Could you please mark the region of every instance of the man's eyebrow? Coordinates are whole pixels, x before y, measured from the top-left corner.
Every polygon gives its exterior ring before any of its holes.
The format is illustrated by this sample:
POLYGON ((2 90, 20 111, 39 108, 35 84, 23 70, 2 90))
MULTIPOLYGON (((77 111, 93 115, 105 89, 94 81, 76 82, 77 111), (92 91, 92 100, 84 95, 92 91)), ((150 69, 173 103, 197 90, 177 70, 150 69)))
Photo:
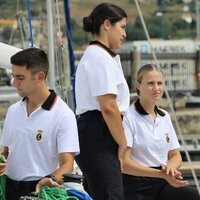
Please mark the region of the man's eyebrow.
POLYGON ((21 78, 25 76, 23 75, 18 74, 20 75, 17 74, 17 75, 12 74, 13 77, 21 78))

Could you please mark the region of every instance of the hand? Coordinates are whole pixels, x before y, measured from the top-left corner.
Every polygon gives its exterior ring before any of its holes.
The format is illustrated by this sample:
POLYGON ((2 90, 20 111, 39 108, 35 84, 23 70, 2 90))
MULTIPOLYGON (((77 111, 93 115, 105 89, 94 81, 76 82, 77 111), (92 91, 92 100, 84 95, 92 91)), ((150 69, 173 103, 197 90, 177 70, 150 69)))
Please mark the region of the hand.
POLYGON ((176 169, 176 168, 169 164, 165 165, 163 165, 162 168, 162 170, 166 172, 167 175, 170 175, 179 179, 182 179, 182 175, 181 172, 176 169))
POLYGON ((7 161, 3 155, 1 155, 1 158, 3 162, 1 163, 0 164, 0 176, 3 176, 5 174, 7 163, 7 161))
POLYGON ((122 145, 118 147, 118 157, 120 164, 121 171, 123 171, 123 162, 125 153, 127 149, 127 146, 122 146, 122 145))
POLYGON ((51 179, 51 178, 46 177, 42 179, 41 179, 36 186, 36 191, 35 189, 34 195, 38 195, 39 192, 42 186, 56 187, 63 188, 63 186, 62 186, 56 182, 51 179))
POLYGON ((165 178, 168 183, 174 187, 178 187, 176 188, 180 187, 183 187, 188 185, 189 184, 188 181, 177 179, 177 178, 170 175, 166 175, 168 176, 165 178))

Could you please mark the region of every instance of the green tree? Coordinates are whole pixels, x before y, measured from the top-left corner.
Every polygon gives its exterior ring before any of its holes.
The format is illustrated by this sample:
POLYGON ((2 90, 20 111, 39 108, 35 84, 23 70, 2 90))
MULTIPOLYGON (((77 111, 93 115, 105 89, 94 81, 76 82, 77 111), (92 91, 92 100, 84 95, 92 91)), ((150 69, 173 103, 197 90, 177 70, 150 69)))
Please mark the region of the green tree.
POLYGON ((157 4, 158 6, 165 5, 171 5, 183 3, 183 1, 181 0, 157 0, 157 4))
POLYGON ((192 26, 183 20, 181 19, 175 19, 177 20, 173 20, 171 23, 171 27, 170 34, 172 37, 180 38, 187 37, 192 37, 191 32, 192 34, 192 28, 191 28, 192 26))
POLYGON ((163 16, 158 16, 160 17, 151 17, 146 20, 147 27, 149 30, 150 37, 155 38, 157 38, 168 39, 168 35, 170 27, 170 25, 168 19, 163 16))
POLYGON ((127 31, 126 29, 127 37, 127 41, 139 40, 143 40, 146 39, 146 36, 145 36, 143 28, 139 17, 137 17, 135 23, 136 24, 128 23, 127 26, 127 31))
MULTIPOLYGON (((147 27, 149 34, 151 38, 160 38, 167 39, 169 35, 169 33, 170 25, 168 20, 162 16, 163 17, 154 17, 156 16, 152 17, 146 18, 145 23, 147 27)), ((127 39, 128 41, 137 40, 145 40, 146 38, 146 36, 139 17, 137 17, 134 25, 128 23, 127 26, 127 39)))

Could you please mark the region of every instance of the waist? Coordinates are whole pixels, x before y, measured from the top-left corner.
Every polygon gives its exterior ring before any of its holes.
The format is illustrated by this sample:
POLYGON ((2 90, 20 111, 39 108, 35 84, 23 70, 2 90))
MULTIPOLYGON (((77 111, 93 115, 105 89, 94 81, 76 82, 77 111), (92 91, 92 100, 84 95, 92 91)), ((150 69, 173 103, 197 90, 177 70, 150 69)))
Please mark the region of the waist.
POLYGON ((26 181, 18 181, 11 179, 8 177, 6 177, 7 184, 11 185, 13 188, 24 188, 31 187, 35 187, 40 180, 26 181))
POLYGON ((85 117, 89 116, 93 114, 99 114, 97 115, 101 114, 101 111, 97 110, 90 110, 92 111, 88 111, 83 113, 79 115, 76 115, 80 117, 85 117))
MULTIPOLYGON (((77 115, 77 118, 89 118, 93 115, 99 115, 103 117, 102 112, 98 110, 91 110, 93 111, 88 111, 79 115, 77 115)), ((121 119, 123 120, 123 115, 121 115, 121 119)))

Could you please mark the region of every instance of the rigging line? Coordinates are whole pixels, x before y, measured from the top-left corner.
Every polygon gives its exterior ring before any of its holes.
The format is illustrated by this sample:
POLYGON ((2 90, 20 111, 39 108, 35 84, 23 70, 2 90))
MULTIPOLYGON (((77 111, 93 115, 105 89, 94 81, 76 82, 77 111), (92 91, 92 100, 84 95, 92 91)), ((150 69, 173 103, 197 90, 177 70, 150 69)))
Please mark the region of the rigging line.
MULTIPOLYGON (((172 112, 175 122, 178 132, 179 135, 182 142, 187 159, 191 167, 191 171, 196 185, 199 193, 200 195, 200 188, 199 183, 197 178, 196 173, 193 166, 191 164, 192 162, 189 154, 187 149, 186 148, 186 144, 182 133, 179 125, 178 122, 173 106, 168 92, 167 87, 165 87, 165 93, 169 103, 170 108, 172 112)), ((143 17, 140 7, 137 0, 135 0, 135 2, 139 15, 142 25, 148 41, 151 49, 152 54, 157 66, 159 67, 159 69, 161 68, 159 63, 158 62, 155 52, 153 48, 149 34, 143 17)))
MULTIPOLYGON (((62 73, 60 67, 61 69, 60 64, 59 48, 58 46, 60 45, 57 45, 53 48, 55 48, 55 67, 56 71, 55 69, 56 74, 55 72, 56 78, 56 87, 59 91, 59 94, 62 98, 62 89, 61 84, 62 86, 61 79, 61 75, 62 73)), ((53 19, 57 19, 58 17, 57 15, 59 15, 55 12, 58 10, 55 10, 55 1, 53 1, 53 19), (56 13, 56 17, 55 16, 56 13)), ((58 35, 56 30, 55 33, 56 33, 55 37, 57 41, 58 38, 58 35)))
POLYGON ((67 104, 68 102, 67 89, 67 85, 64 90, 64 84, 67 84, 65 73, 64 63, 63 56, 65 50, 64 45, 62 41, 61 25, 60 20, 59 4, 58 0, 56 0, 56 15, 58 32, 56 34, 59 45, 57 49, 57 60, 59 63, 57 64, 61 66, 58 66, 58 71, 59 75, 60 85, 61 95, 64 100, 65 100, 67 104), (66 93, 65 91, 66 89, 66 93))
POLYGON ((65 86, 67 83, 66 79, 65 72, 66 71, 64 66, 65 66, 64 60, 63 57, 64 47, 61 45, 59 45, 58 48, 58 54, 57 52, 58 56, 57 54, 58 58, 59 63, 60 61, 60 66, 58 70, 59 71, 60 81, 60 85, 61 95, 64 101, 68 104, 69 102, 67 94, 67 86, 65 86))
POLYGON ((11 45, 14 33, 16 26, 17 22, 16 18, 15 21, 12 27, 12 28, 9 39, 8 45, 11 45))
POLYGON ((69 0, 64 0, 65 12, 66 29, 67 39, 68 51, 68 55, 70 67, 70 78, 72 79, 70 79, 72 87, 72 91, 74 106, 74 111, 76 107, 75 92, 75 57, 73 49, 71 29, 70 22, 70 15, 69 0))
MULTIPOLYGON (((14 33, 15 28, 15 26, 16 28, 17 20, 15 16, 15 21, 12 27, 11 34, 10 35, 8 44, 11 45, 14 33)), ((17 3, 16 8, 17 6, 16 17, 19 12, 19 0, 17 0, 17 3)))
POLYGON ((17 0, 17 12, 15 13, 19 13, 19 0, 17 0))
POLYGON ((19 29, 21 36, 23 46, 24 50, 26 47, 26 43, 25 39, 26 37, 24 29, 22 17, 22 13, 20 11, 17 15, 18 25, 19 25, 19 29))
POLYGON ((16 12, 15 21, 12 27, 11 34, 10 35, 8 44, 11 45, 12 42, 15 29, 17 26, 18 24, 19 26, 17 15, 18 17, 19 9, 19 0, 17 0, 16 7, 17 7, 16 11, 17 10, 16 12))
POLYGON ((22 45, 24 49, 26 47, 25 40, 25 33, 22 21, 22 16, 20 11, 19 10, 19 0, 17 0, 17 6, 16 4, 17 9, 16 14, 16 18, 14 23, 12 29, 9 39, 9 44, 11 44, 13 37, 15 27, 16 23, 18 26, 22 41, 22 45))
POLYGON ((30 37, 31 47, 34 47, 33 35, 32 30, 31 17, 30 3, 30 0, 27 0, 28 14, 29 27, 30 37))
POLYGON ((60 23, 60 19, 59 6, 58 0, 56 0, 56 10, 57 16, 58 30, 58 34, 57 32, 58 38, 60 43, 62 43, 61 30, 60 26, 61 27, 60 23))

